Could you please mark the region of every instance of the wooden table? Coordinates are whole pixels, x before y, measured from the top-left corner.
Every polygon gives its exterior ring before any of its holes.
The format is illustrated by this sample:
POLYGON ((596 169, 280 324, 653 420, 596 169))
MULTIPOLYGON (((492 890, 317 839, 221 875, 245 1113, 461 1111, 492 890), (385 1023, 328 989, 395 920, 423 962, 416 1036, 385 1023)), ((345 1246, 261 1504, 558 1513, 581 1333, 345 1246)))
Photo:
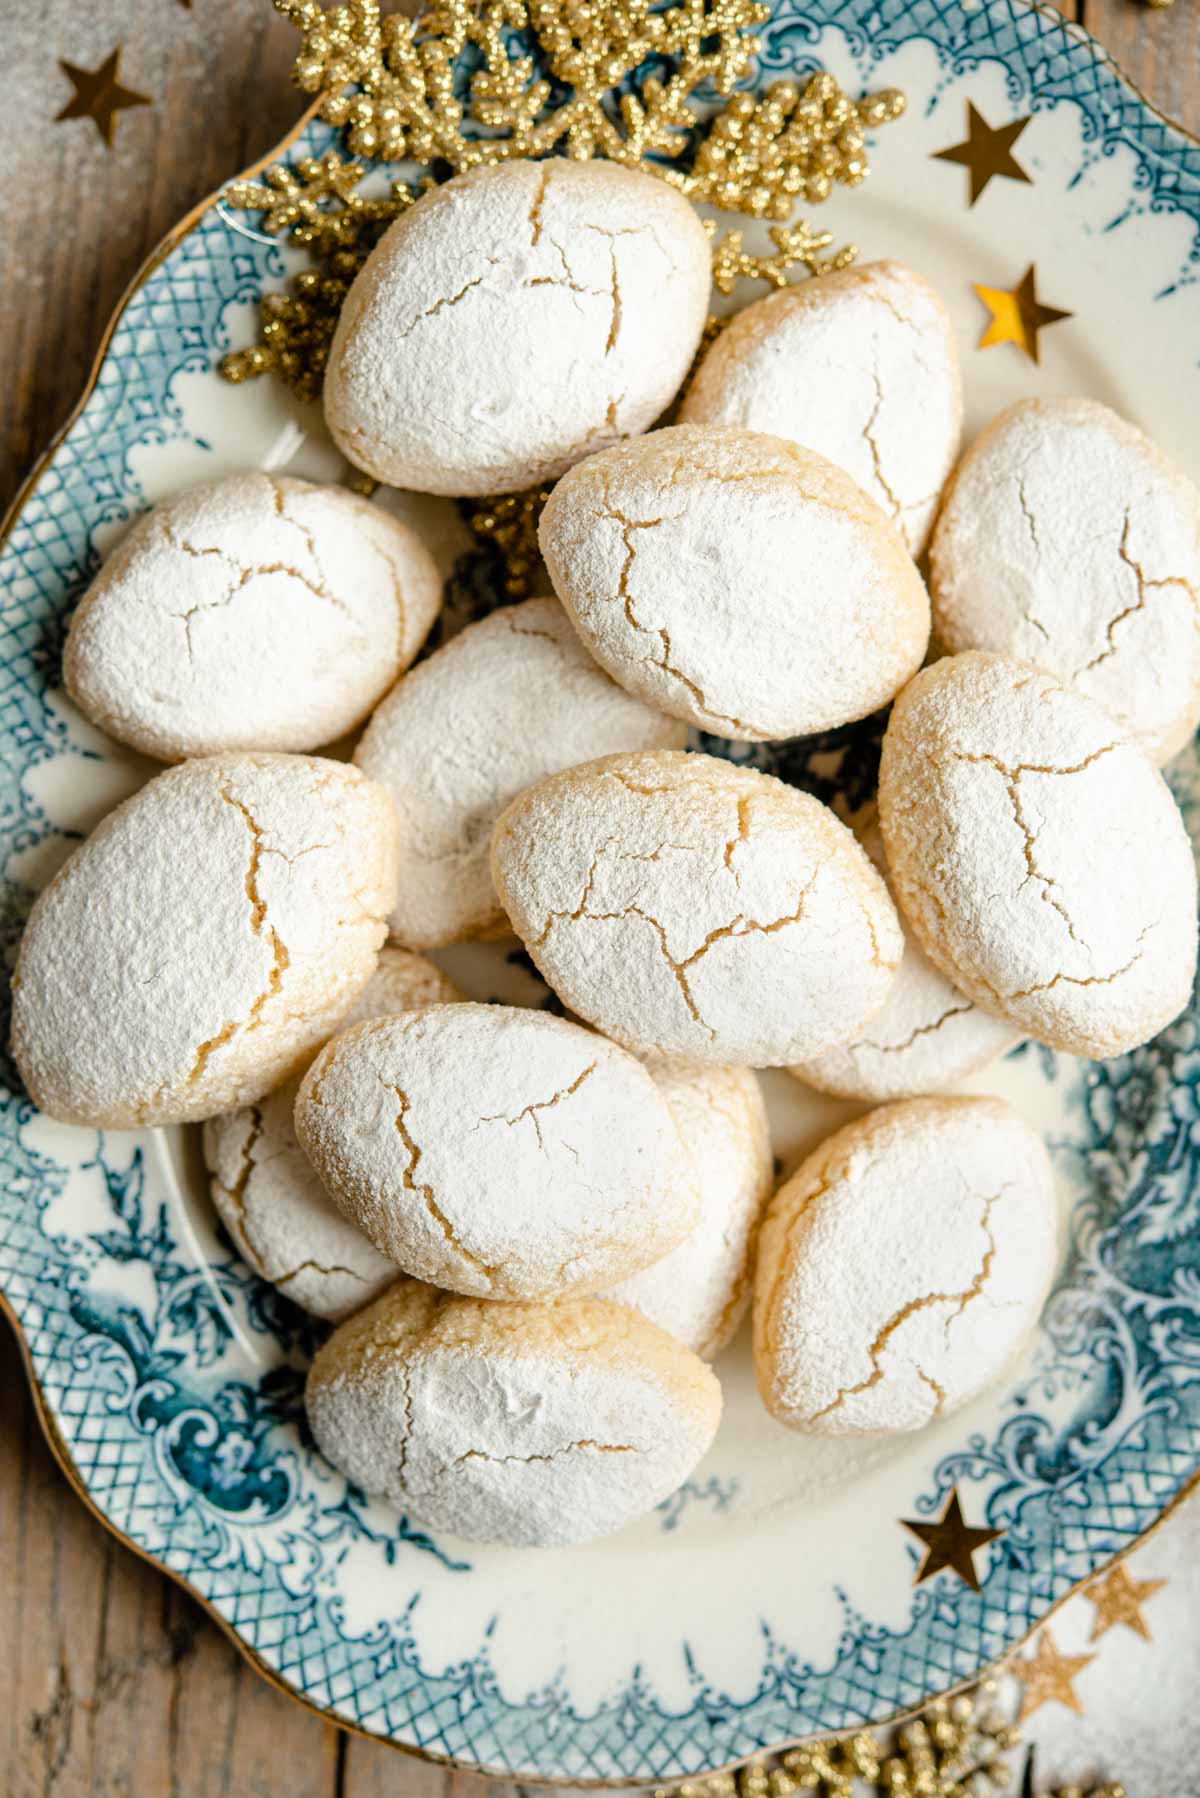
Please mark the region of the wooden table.
MULTIPOLYGON (((296 1705, 252 1671, 214 1623, 172 1582, 117 1544, 81 1504, 59 1473, 41 1436, 12 1334, 0 1325, 0 1690, 6 1695, 0 1731, 0 1789, 11 1798, 289 1798, 476 1797, 485 1782, 437 1769, 340 1730, 296 1705)), ((83 386, 104 324, 144 254, 187 209, 279 138, 301 108, 288 77, 295 35, 261 0, 203 0, 208 32, 185 54, 165 51, 154 107, 122 114, 117 128, 134 141, 141 178, 118 212, 97 139, 86 187, 66 154, 48 159, 39 191, 4 200, 9 251, 0 269, 0 396, 0 510, 83 386)), ((1087 24, 1158 107, 1200 134, 1200 0, 1178 0, 1172 11, 1154 11, 1135 0, 1062 0, 1060 11, 1087 24)), ((108 38, 129 46, 121 77, 134 85, 134 51, 147 27, 146 5, 119 0, 102 9, 118 23, 108 38)))

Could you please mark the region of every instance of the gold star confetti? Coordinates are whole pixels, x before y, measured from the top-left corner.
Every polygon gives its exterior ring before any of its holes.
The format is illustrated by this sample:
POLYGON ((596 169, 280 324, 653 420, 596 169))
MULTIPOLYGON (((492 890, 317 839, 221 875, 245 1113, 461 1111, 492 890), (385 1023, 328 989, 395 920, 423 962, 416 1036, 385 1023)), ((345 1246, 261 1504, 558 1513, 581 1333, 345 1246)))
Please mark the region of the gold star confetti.
POLYGON ((1095 1641, 1113 1627, 1122 1625, 1146 1640, 1151 1640, 1151 1632, 1142 1612, 1142 1605, 1168 1582, 1163 1579, 1139 1581, 1132 1578, 1123 1562, 1119 1562, 1101 1579, 1086 1588, 1084 1595, 1096 1611, 1090 1640, 1095 1641))
POLYGON ((1096 1657, 1090 1654, 1071 1656, 1059 1652, 1051 1630, 1047 1627, 1042 1630, 1033 1655, 1011 1662, 1011 1670, 1024 1689, 1019 1715, 1023 1721, 1046 1703, 1056 1702, 1080 1715, 1084 1714, 1084 1707, 1074 1690, 1073 1682, 1096 1657))
POLYGON ((962 142, 933 154, 936 159, 963 165, 969 172, 969 205, 973 206, 983 193, 992 179, 1000 177, 1031 185, 1032 178, 1012 154, 1013 147, 1031 121, 1029 115, 1000 127, 992 127, 969 100, 967 106, 967 138, 962 142))
POLYGON ((1005 1533, 999 1529, 968 1526, 964 1520, 956 1488, 952 1488, 942 1516, 933 1523, 908 1518, 899 1521, 926 1546, 926 1553, 914 1578, 914 1584, 919 1585, 945 1568, 951 1569, 974 1590, 980 1590, 980 1583, 974 1564, 974 1553, 1005 1533))
POLYGON ((116 113, 121 110, 150 104, 150 97, 123 86, 119 80, 119 64, 122 51, 118 46, 97 69, 89 71, 60 58, 60 67, 74 85, 75 93, 55 117, 56 122, 80 118, 92 118, 106 146, 112 147, 116 113))
POLYGON ((1000 344, 1012 344, 1022 350, 1036 363, 1040 360, 1039 333, 1042 329, 1073 316, 1070 312, 1048 306, 1039 301, 1036 290, 1036 268, 1031 264, 1017 286, 1010 290, 974 284, 974 291, 992 315, 976 347, 984 349, 1000 344))

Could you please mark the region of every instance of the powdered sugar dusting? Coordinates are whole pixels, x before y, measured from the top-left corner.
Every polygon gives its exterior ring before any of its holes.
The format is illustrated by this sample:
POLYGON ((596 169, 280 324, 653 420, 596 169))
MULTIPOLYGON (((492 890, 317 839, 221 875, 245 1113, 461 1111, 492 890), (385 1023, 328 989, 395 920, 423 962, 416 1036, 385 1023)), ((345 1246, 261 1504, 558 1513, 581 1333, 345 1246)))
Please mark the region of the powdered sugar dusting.
POLYGON ((455 495, 506 492, 554 478, 582 456, 648 427, 673 396, 699 343, 710 292, 710 255, 704 230, 690 204, 661 181, 613 163, 557 159, 477 168, 434 189, 390 228, 355 281, 341 313, 325 380, 326 417, 336 441, 353 462, 395 485, 455 495))
POLYGON ((498 1305, 447 1295, 406 1280, 336 1333, 312 1364, 307 1391, 308 1414, 319 1446, 348 1477, 369 1492, 380 1492, 430 1526, 469 1539, 542 1547, 605 1535, 656 1504, 683 1481, 706 1451, 717 1429, 721 1402, 718 1381, 698 1358, 632 1310, 593 1300, 564 1300, 552 1306, 498 1305))
POLYGON ((371 976, 395 884, 395 829, 387 796, 353 768, 314 758, 248 753, 187 762, 158 776, 103 821, 43 892, 29 917, 14 981, 14 1049, 34 1102, 55 1118, 119 1127, 201 1119, 263 1097, 324 1039, 371 976))
POLYGON ((335 1200, 379 1248, 409 1272, 459 1291, 497 1298, 542 1298, 599 1287, 659 1257, 680 1242, 696 1219, 697 1201, 672 1116, 649 1075, 633 1057, 592 1033, 542 1012, 466 1003, 439 1007, 359 1026, 338 1036, 317 1059, 303 1082, 296 1109, 297 1136, 335 1200))
POLYGON ((670 427, 590 458, 562 477, 543 512, 539 541, 554 586, 591 652, 622 686, 700 728, 744 740, 779 738, 830 728, 879 709, 921 664, 929 638, 929 605, 924 586, 899 537, 873 503, 834 465, 781 438, 725 426, 670 427))
POLYGON ((913 555, 925 546, 941 490, 957 456, 962 414, 960 374, 951 324, 939 296, 918 274, 896 261, 860 265, 794 285, 742 309, 704 357, 680 408, 681 421, 744 426, 792 439, 843 468, 895 523, 913 555))
MULTIPOLYGON (((314 1315, 337 1321, 377 1296, 400 1272, 333 1204, 296 1139, 293 1114, 300 1079, 296 1077, 255 1106, 242 1108, 209 1121, 204 1128, 204 1148, 214 1205, 240 1254, 261 1275, 314 1315)), ((462 997, 452 982, 430 962, 401 950, 383 949, 375 972, 339 1025, 343 1029, 363 1020, 430 1004, 454 1002, 462 997)))
POLYGON ((1200 492, 1147 438, 1109 409, 1088 399, 1024 400, 1001 414, 974 444, 954 476, 933 542, 931 568, 938 634, 949 651, 977 649, 1009 655, 1044 667, 1104 706, 1155 761, 1165 761, 1189 739, 1200 717, 1200 492))
POLYGON ((441 604, 441 581, 418 536, 398 520, 346 490, 247 472, 194 488, 159 505, 129 532, 104 566, 74 615, 63 661, 66 686, 86 714, 117 738, 165 761, 233 749, 306 750, 334 740, 358 725, 419 649, 441 604))
MULTIPOLYGON (((790 1068, 793 1076, 825 1092, 876 1102, 944 1091, 1007 1052, 1021 1040, 1021 1031, 979 1008, 945 978, 923 952, 915 938, 906 932, 904 950, 897 976, 881 1010, 871 1019, 861 1037, 790 1068)), ((855 820, 856 835, 886 881, 886 863, 875 809, 872 805, 865 816, 855 820)))
POLYGON ((610 758, 553 777, 519 797, 500 818, 493 842, 493 876, 508 914, 545 978, 573 1010, 619 1041, 648 1052, 722 1064, 781 1065, 851 1036, 882 1006, 900 959, 903 937, 885 887, 849 831, 818 801, 758 772, 702 755, 654 751, 610 758))
POLYGON ((1180 1012, 1188 1000, 1196 959, 1196 878, 1191 846, 1177 807, 1157 770, 1096 704, 1043 672, 993 656, 967 654, 939 661, 911 682, 894 707, 883 747, 879 790, 880 818, 892 879, 902 907, 930 957, 969 997, 1044 1042, 1083 1055, 1113 1055, 1146 1041, 1180 1012))
POLYGON ((396 806, 401 846, 400 887, 389 925, 395 938, 414 947, 429 947, 475 935, 504 919, 492 882, 488 858, 491 832, 500 810, 522 789, 550 773, 619 749, 684 746, 685 728, 621 690, 589 657, 559 605, 549 598, 501 609, 468 628, 413 671, 378 707, 354 756, 360 768, 390 791, 396 806))
POLYGON ((715 1358, 733 1338, 749 1303, 752 1256, 760 1213, 773 1184, 773 1166, 765 1106, 756 1076, 748 1069, 649 1064, 676 1121, 699 1196, 700 1214, 686 1240, 659 1261, 609 1288, 601 1296, 635 1308, 708 1361, 715 1358))
POLYGON ((987 1098, 929 1098, 885 1106, 833 1135, 778 1192, 764 1225, 755 1298, 755 1349, 760 1389, 772 1413, 793 1427, 830 1435, 917 1429, 963 1403, 1002 1371, 1035 1322, 1053 1273, 1056 1244, 1056 1216, 1050 1163, 1039 1137, 1005 1103, 987 1098))

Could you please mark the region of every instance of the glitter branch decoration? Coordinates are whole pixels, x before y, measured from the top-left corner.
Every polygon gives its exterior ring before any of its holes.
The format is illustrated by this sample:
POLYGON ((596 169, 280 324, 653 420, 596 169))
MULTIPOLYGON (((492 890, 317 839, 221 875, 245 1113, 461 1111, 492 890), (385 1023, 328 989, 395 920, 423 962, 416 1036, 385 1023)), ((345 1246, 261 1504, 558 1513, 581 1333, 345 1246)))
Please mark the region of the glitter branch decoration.
MULTIPOLYGON (((798 267, 815 276, 848 265, 858 253, 852 244, 830 251, 832 237, 790 217, 796 200, 819 204, 837 184, 856 186, 868 173, 866 133, 900 116, 905 99, 893 89, 854 102, 826 72, 804 83, 778 82, 760 96, 731 92, 749 73, 758 47, 754 31, 770 14, 764 0, 434 0, 418 20, 380 11, 379 0, 353 0, 327 11, 315 0, 273 0, 303 35, 294 74, 304 91, 321 95, 320 117, 343 132, 347 151, 270 168, 260 180, 235 183, 225 194, 228 205, 258 213, 264 233, 288 236, 314 259, 285 292, 263 296, 260 341, 224 357, 220 372, 235 383, 274 371, 306 401, 318 397, 338 315, 349 286, 382 232, 434 181, 482 164, 563 152, 576 159, 607 158, 656 174, 693 201, 771 221, 772 252, 759 256, 744 247, 742 230, 712 231, 714 283, 727 295, 739 279, 762 279, 781 287, 798 267), (395 180, 387 192, 364 196, 359 187, 374 163, 410 161, 425 171, 414 186, 395 180), (716 113, 703 112, 704 93, 730 97, 716 113)), ((542 494, 508 496, 476 511, 472 525, 501 555, 508 597, 523 598, 536 563, 536 521, 542 494)))

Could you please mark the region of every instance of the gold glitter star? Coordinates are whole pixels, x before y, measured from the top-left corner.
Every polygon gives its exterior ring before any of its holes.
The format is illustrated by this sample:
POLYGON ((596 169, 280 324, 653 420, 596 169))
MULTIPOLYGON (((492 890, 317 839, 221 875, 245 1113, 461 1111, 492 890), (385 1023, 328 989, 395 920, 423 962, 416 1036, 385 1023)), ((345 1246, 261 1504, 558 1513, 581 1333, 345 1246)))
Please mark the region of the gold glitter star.
POLYGON ((1138 1581, 1131 1577, 1124 1563, 1117 1563, 1104 1578, 1087 1588, 1084 1595, 1096 1611, 1090 1640, 1095 1641, 1114 1626, 1122 1625, 1146 1640, 1151 1640, 1151 1632, 1140 1607, 1168 1582, 1162 1579, 1138 1581))
POLYGON ((926 1553, 914 1578, 914 1584, 919 1585, 944 1568, 951 1569, 975 1591, 981 1588, 973 1559, 974 1553, 1003 1534, 999 1529, 970 1527, 964 1521, 956 1488, 952 1488, 941 1518, 932 1523, 902 1518, 901 1523, 926 1546, 926 1553))
POLYGON ((76 92, 56 116, 56 122, 85 117, 92 119, 106 145, 112 147, 116 113, 120 110, 150 104, 149 97, 121 85, 119 78, 119 62, 122 51, 118 46, 94 72, 83 69, 61 58, 60 67, 72 82, 76 92))
POLYGON ((1031 121, 1031 114, 1000 127, 992 127, 969 100, 967 106, 967 139, 951 147, 934 153, 934 158, 966 166, 969 173, 969 205, 973 206, 995 176, 1029 184, 1033 179, 1012 155, 1012 148, 1031 121))
POLYGON ((1046 1703, 1057 1702, 1080 1715, 1084 1714, 1084 1707, 1074 1690, 1073 1683, 1083 1670, 1096 1659, 1095 1655, 1064 1656, 1058 1649, 1051 1631, 1048 1627, 1041 1631, 1034 1654, 1011 1663, 1011 1670, 1024 1689, 1019 1716, 1022 1721, 1046 1703))
POLYGON ((1036 267, 1032 263, 1014 290, 998 289, 974 283, 974 291, 992 315, 976 347, 983 349, 999 344, 1012 344, 1021 349, 1036 363, 1040 360, 1039 333, 1042 328, 1072 317, 1070 312, 1044 305, 1036 295, 1036 267))

